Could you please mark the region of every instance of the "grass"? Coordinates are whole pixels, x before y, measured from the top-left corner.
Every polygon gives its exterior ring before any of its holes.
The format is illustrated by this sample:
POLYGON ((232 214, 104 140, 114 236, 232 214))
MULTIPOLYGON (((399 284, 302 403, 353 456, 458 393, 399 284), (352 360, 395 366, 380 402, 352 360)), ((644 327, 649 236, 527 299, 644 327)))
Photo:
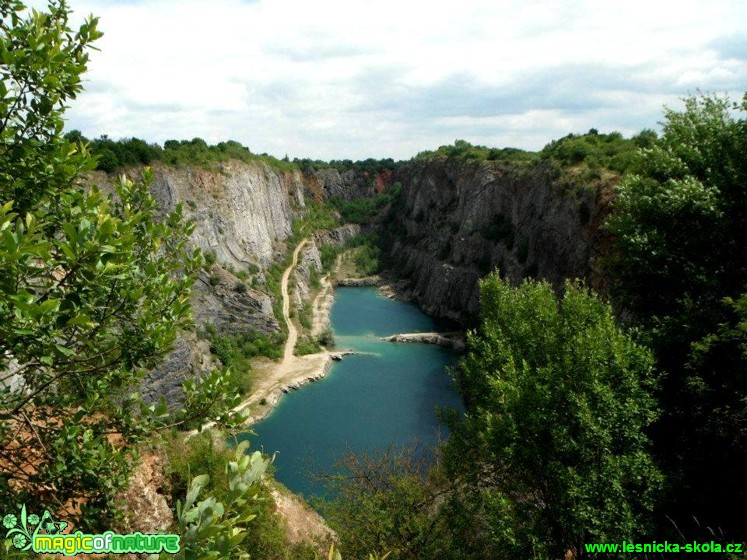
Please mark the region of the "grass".
POLYGON ((298 356, 302 356, 310 354, 314 354, 320 352, 321 348, 320 344, 318 340, 312 337, 308 336, 299 337, 294 350, 294 354, 298 356))

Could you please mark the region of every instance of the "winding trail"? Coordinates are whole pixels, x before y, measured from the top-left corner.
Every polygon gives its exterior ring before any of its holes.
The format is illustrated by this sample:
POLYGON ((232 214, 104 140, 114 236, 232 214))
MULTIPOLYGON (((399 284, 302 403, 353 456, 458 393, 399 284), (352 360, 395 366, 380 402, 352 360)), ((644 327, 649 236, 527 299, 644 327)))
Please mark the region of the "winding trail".
POLYGON ((282 308, 283 317, 285 321, 288 331, 288 335, 284 349, 284 356, 281 365, 290 363, 294 358, 293 354, 298 337, 298 333, 296 327, 290 319, 290 298, 288 290, 288 286, 290 275, 297 265, 299 253, 309 240, 304 238, 295 249, 293 255, 292 262, 286 269, 283 274, 281 282, 282 308))
MULTIPOLYGON (((307 238, 302 240, 294 250, 291 263, 285 270, 281 279, 282 313, 288 331, 282 361, 256 364, 254 369, 251 394, 234 410, 238 412, 252 406, 252 412, 247 419, 247 425, 253 424, 268 415, 280 399, 284 393, 325 376, 331 366, 333 353, 323 350, 319 353, 302 356, 295 356, 294 351, 298 338, 298 331, 290 317, 290 296, 288 288, 290 277, 298 263, 299 256, 304 247, 310 240, 307 238)), ((312 330, 312 335, 318 335, 327 322, 333 296, 333 288, 328 276, 321 278, 322 288, 312 304, 314 326, 312 330)))
MULTIPOLYGON (((281 279, 282 313, 289 333, 284 347, 283 359, 279 362, 268 362, 254 364, 251 393, 232 411, 239 412, 252 407, 252 413, 247 417, 246 425, 250 425, 260 420, 269 414, 280 399, 282 395, 307 383, 323 378, 331 366, 334 353, 323 349, 318 353, 297 357, 293 354, 299 333, 290 318, 290 298, 288 287, 290 276, 297 265, 299 254, 310 239, 303 239, 294 250, 292 262, 285 270, 281 279)), ((321 279, 322 288, 313 302, 313 335, 318 335, 328 323, 328 316, 333 297, 333 288, 328 275, 321 279)), ((215 426, 213 421, 202 426, 203 430, 215 426)), ((197 434, 197 429, 187 433, 189 437, 197 434)))
MULTIPOLYGON (((303 239, 294 250, 291 264, 285 270, 281 280, 282 314, 288 330, 282 361, 278 363, 272 362, 255 367, 251 394, 238 406, 234 408, 234 412, 239 412, 251 406, 253 410, 247 421, 248 426, 269 415, 283 394, 304 384, 324 377, 332 363, 332 354, 324 349, 320 353, 298 357, 293 354, 298 337, 298 332, 290 317, 290 297, 288 287, 290 276, 297 265, 300 252, 310 239, 303 239)), ((336 538, 334 531, 327 526, 322 517, 301 499, 274 484, 270 489, 276 510, 282 518, 286 534, 291 543, 312 543, 324 556, 327 542, 336 538)), ((318 335, 327 324, 334 291, 328 275, 321 279, 322 286, 313 303, 313 335, 318 335)), ((199 432, 195 430, 187 433, 186 438, 194 436, 199 432)), ((202 429, 214 427, 214 421, 204 425, 202 429)))

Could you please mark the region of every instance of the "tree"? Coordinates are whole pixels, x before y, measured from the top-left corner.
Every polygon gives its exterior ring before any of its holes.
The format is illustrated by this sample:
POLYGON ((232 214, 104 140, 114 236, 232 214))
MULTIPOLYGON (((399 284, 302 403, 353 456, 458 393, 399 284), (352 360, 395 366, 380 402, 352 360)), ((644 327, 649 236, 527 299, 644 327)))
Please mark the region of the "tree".
POLYGON ((412 445, 400 449, 391 447, 374 456, 365 453, 348 455, 339 461, 334 470, 342 474, 330 476, 328 480, 329 493, 333 498, 321 503, 321 511, 337 534, 346 557, 363 558, 372 550, 386 552, 391 560, 415 560, 426 558, 433 560, 452 558, 452 551, 460 558, 460 553, 450 549, 448 537, 450 520, 439 514, 439 505, 449 488, 438 463, 433 464, 432 455, 412 445))
POLYGON ((178 331, 190 325, 189 288, 202 257, 186 245, 191 225, 182 220, 181 209, 161 217, 148 190, 149 171, 138 184, 122 178, 111 195, 77 186, 79 173, 96 165, 83 146, 72 144, 62 136, 62 117, 66 102, 80 92, 80 76, 85 69, 89 44, 99 36, 95 18, 88 18, 75 33, 68 26, 69 9, 63 0, 49 2, 49 12, 25 14, 22 2, 0 2, 0 75, 0 312, 0 510, 25 501, 57 511, 67 509, 77 514, 83 527, 105 524, 112 513, 113 496, 125 485, 135 456, 134 445, 157 425, 190 421, 232 404, 236 398, 226 394, 227 375, 220 372, 186 386, 185 408, 170 415, 164 407, 145 407, 135 392, 144 372, 169 350, 178 331))
POLYGON ((742 505, 747 498, 744 470, 747 463, 747 362, 739 344, 744 344, 744 332, 738 329, 744 310, 735 304, 747 294, 747 260, 743 257, 747 242, 747 143, 747 94, 740 105, 731 103, 728 98, 705 96, 687 98, 683 111, 666 110, 661 139, 640 152, 634 173, 621 182, 608 227, 617 236, 616 251, 607 266, 613 280, 613 295, 643 328, 643 338, 655 351, 659 366, 666 374, 661 393, 664 415, 657 428, 659 447, 674 481, 670 515, 681 512, 685 518, 694 516, 710 526, 735 529, 743 536, 746 519, 742 505))
POLYGON ((93 162, 62 136, 63 121, 62 116, 67 103, 81 91, 81 75, 86 67, 90 45, 100 36, 95 18, 89 17, 75 33, 68 26, 68 10, 65 1, 50 2, 49 13, 36 12, 25 18, 23 2, 3 0, 0 4, 0 194, 1 200, 14 200, 16 209, 23 212, 48 191, 54 192, 62 185, 68 185, 79 172, 93 166, 93 162))
POLYGON ((465 557, 558 558, 571 549, 583 555, 585 543, 630 540, 644 532, 662 479, 651 458, 646 430, 656 416, 652 355, 616 326, 610 307, 580 284, 566 282, 564 295, 558 302, 550 284, 528 280, 514 289, 494 272, 481 282, 481 327, 468 335, 468 352, 456 372, 467 399, 468 411, 463 421, 457 422, 446 446, 445 459, 450 475, 464 482, 449 504, 449 517, 464 535, 465 557))

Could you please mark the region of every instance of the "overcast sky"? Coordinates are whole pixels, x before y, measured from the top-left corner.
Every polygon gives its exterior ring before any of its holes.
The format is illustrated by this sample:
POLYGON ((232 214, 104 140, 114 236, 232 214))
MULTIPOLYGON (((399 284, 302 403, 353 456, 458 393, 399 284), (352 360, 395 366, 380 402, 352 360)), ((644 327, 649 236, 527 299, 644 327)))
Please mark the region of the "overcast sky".
POLYGON ((86 90, 68 111, 68 127, 80 129, 86 136, 137 137, 152 141, 201 137, 211 143, 234 138, 259 153, 328 159, 379 157, 405 158, 460 138, 479 144, 538 149, 552 139, 594 127, 602 131, 618 130, 629 136, 645 127, 656 128, 664 105, 678 107, 681 96, 698 91, 728 93, 738 100, 747 88, 747 3, 743 0, 684 0, 674 3, 652 0, 604 1, 458 0, 453 2, 400 0, 69 0, 78 17, 94 12, 105 35, 97 44, 86 78, 86 90))

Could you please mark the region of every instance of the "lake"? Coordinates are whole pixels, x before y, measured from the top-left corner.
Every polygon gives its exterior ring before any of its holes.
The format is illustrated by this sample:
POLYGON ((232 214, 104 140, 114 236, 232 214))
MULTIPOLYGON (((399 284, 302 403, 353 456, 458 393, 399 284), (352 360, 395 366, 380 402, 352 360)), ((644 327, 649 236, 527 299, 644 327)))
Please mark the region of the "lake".
POLYGON ((345 453, 363 450, 373 452, 395 445, 418 444, 426 447, 434 444, 447 433, 437 419, 437 407, 448 407, 463 410, 462 400, 453 381, 444 369, 456 362, 456 354, 451 350, 427 344, 381 342, 380 337, 404 332, 425 332, 439 330, 437 322, 421 312, 412 304, 389 299, 379 294, 376 288, 355 288, 341 287, 336 289, 330 318, 338 350, 349 349, 362 354, 348 356, 333 365, 326 378, 283 397, 270 416, 252 427, 257 435, 246 435, 251 442, 250 450, 262 449, 269 454, 278 452, 275 462, 276 478, 294 492, 306 496, 325 494, 325 488, 318 475, 331 472, 336 460, 345 453))

